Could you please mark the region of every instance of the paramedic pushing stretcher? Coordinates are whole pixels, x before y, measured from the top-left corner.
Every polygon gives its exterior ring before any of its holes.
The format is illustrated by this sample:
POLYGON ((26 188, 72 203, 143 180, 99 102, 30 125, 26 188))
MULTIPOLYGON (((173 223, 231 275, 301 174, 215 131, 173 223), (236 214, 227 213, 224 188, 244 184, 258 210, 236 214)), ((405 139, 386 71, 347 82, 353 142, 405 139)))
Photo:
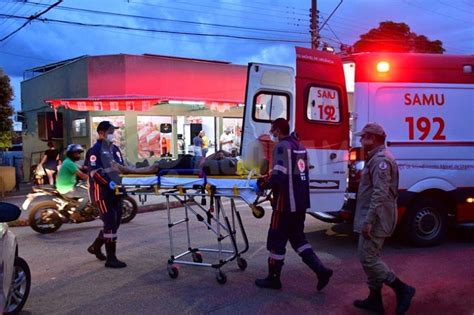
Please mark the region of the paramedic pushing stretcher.
POLYGON ((116 249, 117 231, 121 222, 122 200, 120 196, 115 195, 115 186, 121 183, 120 173, 133 173, 137 174, 154 173, 157 171, 157 166, 152 166, 145 168, 134 168, 125 166, 122 154, 119 148, 113 144, 113 132, 119 128, 114 126, 108 121, 101 121, 97 127, 98 139, 96 143, 88 150, 85 160, 89 170, 89 192, 92 201, 100 211, 100 216, 103 222, 103 228, 92 245, 88 248, 88 252, 94 255, 100 260, 105 260, 105 266, 111 268, 122 268, 127 267, 125 263, 117 259, 116 254, 116 249), (105 243, 106 256, 101 252, 101 248, 105 243))
POLYGON ((300 144, 296 138, 289 135, 289 125, 286 119, 278 118, 272 124, 270 132, 273 138, 278 138, 278 142, 273 150, 272 157, 272 169, 269 177, 257 180, 257 190, 269 189, 273 190, 272 215, 267 240, 267 247, 269 251, 268 266, 269 272, 267 278, 255 280, 256 285, 263 288, 281 289, 280 275, 284 260, 288 240, 294 250, 299 254, 303 261, 318 276, 317 291, 322 290, 328 283, 334 271, 325 267, 314 252, 311 246, 307 241, 304 232, 304 225, 306 210, 310 207, 308 162, 306 149, 300 144))

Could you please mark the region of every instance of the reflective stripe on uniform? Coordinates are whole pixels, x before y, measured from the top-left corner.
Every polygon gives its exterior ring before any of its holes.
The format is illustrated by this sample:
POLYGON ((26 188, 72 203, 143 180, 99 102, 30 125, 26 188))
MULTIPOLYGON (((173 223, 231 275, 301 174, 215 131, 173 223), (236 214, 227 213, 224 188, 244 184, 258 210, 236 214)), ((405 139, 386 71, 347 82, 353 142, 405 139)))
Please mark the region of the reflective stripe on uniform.
POLYGON ((117 234, 115 233, 104 233, 103 236, 105 238, 114 239, 112 238, 117 238, 117 234))
POLYGON ((287 174, 288 170, 287 172, 287 168, 281 165, 275 165, 273 168, 274 171, 279 171, 285 174, 287 174))
POLYGON ((288 148, 287 152, 288 156, 288 160, 289 170, 288 178, 289 182, 289 192, 290 210, 292 212, 296 212, 296 205, 294 192, 293 183, 293 171, 292 154, 292 150, 288 148))
POLYGON ((285 256, 286 255, 280 255, 270 252, 269 255, 270 258, 276 260, 284 260, 285 256))
POLYGON ((311 245, 307 243, 308 244, 305 244, 301 246, 296 250, 298 254, 301 254, 304 250, 308 249, 312 249, 311 245))

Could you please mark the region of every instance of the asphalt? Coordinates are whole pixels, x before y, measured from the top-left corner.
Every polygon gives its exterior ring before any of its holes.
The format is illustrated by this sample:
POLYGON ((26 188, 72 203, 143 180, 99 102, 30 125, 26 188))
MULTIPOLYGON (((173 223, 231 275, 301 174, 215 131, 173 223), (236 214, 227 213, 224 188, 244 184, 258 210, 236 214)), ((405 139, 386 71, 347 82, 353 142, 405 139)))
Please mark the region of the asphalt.
MULTIPOLYGON (((306 230, 308 239, 324 263, 334 269, 335 273, 329 285, 321 292, 316 292, 316 277, 301 261, 289 246, 282 274, 283 290, 265 290, 256 287, 253 282, 258 277, 265 276, 267 254, 265 242, 269 219, 268 212, 263 219, 255 219, 246 205, 238 203, 251 247, 243 256, 249 262, 246 271, 239 270, 235 261, 226 264, 222 269, 227 275, 227 283, 222 285, 216 282, 214 271, 210 268, 179 265, 179 277, 171 280, 167 272, 167 261, 170 256, 170 238, 167 223, 167 210, 140 214, 131 222, 121 226, 119 232, 118 257, 128 263, 127 269, 110 270, 85 251, 102 224, 98 221, 76 225, 64 225, 55 234, 41 235, 26 227, 10 228, 17 236, 21 256, 29 262, 33 279, 31 294, 22 314, 273 314, 367 314, 352 307, 352 300, 367 296, 364 274, 356 256, 356 238, 349 233, 351 226, 326 224, 309 217, 306 223, 306 230)), ((416 287, 417 292, 408 314, 474 314, 474 266, 474 232, 451 232, 448 241, 438 247, 424 248, 408 247, 392 239, 386 244, 383 256, 385 261, 404 280, 416 287)), ((192 247, 216 247, 216 239, 204 225, 191 215, 190 228, 192 247)), ((183 251, 187 246, 185 224, 173 228, 173 244, 183 251)), ((383 295, 386 314, 395 314, 395 296, 389 288, 384 288, 383 295)), ((203 252, 204 262, 217 262, 217 256, 203 252)), ((183 217, 183 209, 179 208, 170 212, 176 220, 183 217)), ((226 238, 225 247, 229 246, 226 238)))

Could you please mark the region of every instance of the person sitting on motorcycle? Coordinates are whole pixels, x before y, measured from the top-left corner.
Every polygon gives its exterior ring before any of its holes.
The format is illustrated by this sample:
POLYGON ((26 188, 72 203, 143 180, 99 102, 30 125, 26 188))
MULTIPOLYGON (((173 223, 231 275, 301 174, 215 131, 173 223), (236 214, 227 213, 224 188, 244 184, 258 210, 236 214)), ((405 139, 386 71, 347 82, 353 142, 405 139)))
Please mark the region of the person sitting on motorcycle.
POLYGON ((63 162, 57 178, 56 187, 57 191, 66 197, 71 198, 81 198, 82 200, 76 210, 71 216, 72 219, 77 222, 82 222, 87 219, 81 215, 81 212, 86 206, 89 201, 88 190, 75 185, 78 177, 81 180, 87 180, 88 176, 85 172, 81 171, 80 167, 75 163, 81 159, 81 153, 84 151, 81 145, 77 144, 70 144, 67 148, 66 153, 67 157, 63 162))

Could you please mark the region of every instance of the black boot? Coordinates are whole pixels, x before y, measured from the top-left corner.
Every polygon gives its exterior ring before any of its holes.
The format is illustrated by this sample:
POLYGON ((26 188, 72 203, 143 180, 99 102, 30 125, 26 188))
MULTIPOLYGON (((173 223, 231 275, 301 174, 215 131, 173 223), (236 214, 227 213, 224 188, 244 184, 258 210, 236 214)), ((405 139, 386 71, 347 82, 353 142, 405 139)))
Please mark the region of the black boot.
POLYGON ((123 268, 127 266, 126 263, 123 262, 117 259, 116 254, 116 241, 111 241, 109 242, 105 242, 105 246, 106 250, 107 258, 106 257, 105 267, 114 268, 123 268))
POLYGON ((396 293, 397 301, 396 314, 398 315, 405 314, 408 310, 410 306, 412 298, 414 297, 416 290, 415 288, 408 285, 404 283, 397 278, 391 283, 386 284, 391 287, 396 293))
POLYGON ((102 253, 101 249, 102 245, 104 245, 103 231, 101 230, 99 233, 99 234, 95 240, 92 244, 92 245, 88 247, 87 251, 92 254, 96 256, 96 258, 102 261, 106 260, 106 256, 102 253))
POLYGON ((301 256, 303 261, 312 271, 316 273, 317 277, 318 277, 317 290, 320 291, 328 284, 330 279, 334 272, 330 269, 325 267, 313 251, 308 252, 303 252, 301 256))
POLYGON ((353 304, 354 304, 355 307, 367 310, 369 310, 378 314, 384 314, 384 309, 381 292, 381 289, 377 290, 373 289, 370 289, 370 291, 369 295, 366 299, 362 300, 355 300, 353 304))
POLYGON ((267 277, 262 279, 257 279, 255 280, 255 284, 259 287, 263 288, 280 289, 282 287, 280 279, 281 270, 283 265, 283 260, 276 260, 269 258, 268 261, 268 265, 269 273, 267 277))

